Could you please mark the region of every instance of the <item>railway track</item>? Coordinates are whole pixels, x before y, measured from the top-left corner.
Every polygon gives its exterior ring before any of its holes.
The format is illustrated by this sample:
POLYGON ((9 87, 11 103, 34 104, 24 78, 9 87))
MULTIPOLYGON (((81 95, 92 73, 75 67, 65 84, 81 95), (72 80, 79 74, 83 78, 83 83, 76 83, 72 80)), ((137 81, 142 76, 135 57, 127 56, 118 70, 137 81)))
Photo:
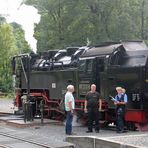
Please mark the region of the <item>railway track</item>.
POLYGON ((15 143, 18 144, 18 143, 22 145, 24 147, 25 145, 28 146, 30 145, 32 148, 54 148, 52 147, 47 144, 43 144, 43 143, 38 141, 38 142, 33 140, 21 137, 20 137, 6 133, 0 133, 0 137, 8 139, 8 141, 0 142, 1 144, 0 143, 0 148, 15 148, 15 143), (13 145, 11 147, 11 143, 12 141, 13 145), (8 142, 11 141, 10 143, 8 142))

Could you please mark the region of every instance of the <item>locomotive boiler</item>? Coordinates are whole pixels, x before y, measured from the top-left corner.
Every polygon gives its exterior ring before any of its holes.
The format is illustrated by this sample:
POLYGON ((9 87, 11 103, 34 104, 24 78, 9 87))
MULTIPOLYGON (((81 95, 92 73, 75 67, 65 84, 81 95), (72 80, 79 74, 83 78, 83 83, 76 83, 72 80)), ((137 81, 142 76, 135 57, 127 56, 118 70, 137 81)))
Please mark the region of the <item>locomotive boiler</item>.
POLYGON ((83 110, 84 108, 84 102, 86 93, 88 92, 91 84, 94 83, 97 87, 97 91, 99 91, 103 100, 101 115, 101 118, 103 125, 107 125, 110 123, 115 122, 115 107, 113 103, 109 98, 110 95, 115 96, 115 88, 118 86, 124 87, 128 96, 128 102, 126 106, 125 122, 128 129, 134 130, 138 127, 139 128, 146 127, 148 122, 148 48, 144 42, 140 41, 125 41, 121 42, 110 42, 104 43, 100 45, 87 47, 69 47, 63 50, 53 50, 43 53, 33 54, 28 54, 20 55, 13 57, 13 71, 16 76, 16 87, 19 88, 20 93, 17 93, 16 98, 16 106, 20 109, 22 109, 22 96, 27 95, 28 101, 32 101, 34 103, 33 116, 39 113, 39 104, 42 99, 44 103, 44 114, 53 119, 57 119, 62 120, 64 116, 63 104, 64 94, 65 94, 67 85, 72 84, 75 86, 75 93, 74 93, 76 104, 76 112, 79 118, 83 118, 84 114, 83 110))

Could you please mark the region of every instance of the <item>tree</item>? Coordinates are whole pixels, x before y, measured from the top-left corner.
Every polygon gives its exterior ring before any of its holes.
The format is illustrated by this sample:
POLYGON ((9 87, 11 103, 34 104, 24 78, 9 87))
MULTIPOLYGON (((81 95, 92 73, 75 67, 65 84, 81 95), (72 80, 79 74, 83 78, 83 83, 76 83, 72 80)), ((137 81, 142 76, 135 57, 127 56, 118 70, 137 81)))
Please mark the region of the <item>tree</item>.
POLYGON ((15 50, 16 52, 15 41, 13 34, 12 29, 10 25, 4 22, 0 24, 0 48, 1 52, 0 53, 1 53, 0 58, 0 84, 2 91, 6 91, 10 89, 11 85, 10 87, 11 82, 10 67, 10 60, 12 55, 15 50))
POLYGON ((10 24, 12 26, 13 30, 13 34, 15 38, 15 44, 17 48, 18 53, 26 53, 31 52, 31 50, 30 46, 29 46, 27 41, 25 39, 24 33, 25 35, 23 28, 22 30, 22 26, 14 22, 10 24))
POLYGON ((24 36, 24 32, 21 27, 21 26, 15 23, 9 24, 3 19, 1 19, 0 24, 0 55, 0 86, 1 90, 0 91, 5 91, 7 92, 11 90, 12 86, 12 77, 11 64, 11 60, 14 54, 15 55, 21 53, 30 52, 31 50, 28 44, 25 40, 24 36))
POLYGON ((67 46, 85 45, 88 38, 92 44, 98 44, 101 42, 108 41, 131 40, 143 39, 147 40, 148 36, 147 33, 148 23, 147 19, 148 13, 148 2, 145 0, 111 0, 113 1, 107 0, 48 0, 27 0, 26 3, 35 6, 39 11, 41 15, 41 19, 40 23, 36 25, 35 31, 34 35, 38 42, 37 47, 39 51, 47 50, 57 48, 64 48, 67 46))

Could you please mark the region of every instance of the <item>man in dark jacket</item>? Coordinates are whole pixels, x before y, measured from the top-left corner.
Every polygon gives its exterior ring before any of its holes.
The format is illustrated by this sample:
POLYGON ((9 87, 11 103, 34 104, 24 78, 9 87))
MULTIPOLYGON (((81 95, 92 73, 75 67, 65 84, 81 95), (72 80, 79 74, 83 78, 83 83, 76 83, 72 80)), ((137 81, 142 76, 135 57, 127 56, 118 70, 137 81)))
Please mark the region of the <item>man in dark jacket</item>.
POLYGON ((91 90, 87 93, 85 102, 84 111, 86 113, 88 113, 88 131, 85 131, 88 133, 93 132, 93 121, 95 121, 95 131, 98 133, 100 129, 99 122, 99 110, 101 110, 102 102, 100 98, 100 94, 96 91, 96 85, 94 84, 91 85, 91 90))

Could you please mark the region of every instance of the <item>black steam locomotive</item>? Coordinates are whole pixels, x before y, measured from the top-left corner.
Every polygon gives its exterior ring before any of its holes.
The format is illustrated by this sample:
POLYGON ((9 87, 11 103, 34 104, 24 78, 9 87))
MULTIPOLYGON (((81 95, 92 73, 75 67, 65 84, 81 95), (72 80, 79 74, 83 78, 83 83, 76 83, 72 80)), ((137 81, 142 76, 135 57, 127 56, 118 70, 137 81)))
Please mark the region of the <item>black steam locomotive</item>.
POLYGON ((16 89, 16 105, 20 110, 22 107, 22 96, 27 96, 28 101, 34 102, 34 106, 33 113, 34 117, 39 111, 39 104, 42 99, 44 103, 44 114, 51 118, 62 120, 64 115, 63 104, 63 100, 67 85, 72 83, 75 87, 75 91, 76 111, 79 117, 83 117, 84 102, 85 96, 89 89, 91 84, 93 83, 97 85, 97 89, 101 94, 103 101, 101 116, 102 123, 106 125, 112 122, 115 122, 115 107, 113 103, 109 97, 110 95, 115 96, 115 88, 118 86, 125 88, 128 96, 128 101, 126 109, 125 121, 128 129, 132 129, 133 130, 137 127, 142 128, 147 126, 148 120, 148 52, 148 48, 144 42, 140 41, 127 41, 123 42, 112 42, 104 43, 101 45, 86 47, 69 47, 65 49, 61 50, 50 50, 47 52, 43 52, 36 54, 32 53, 28 54, 20 55, 13 57, 12 68, 13 66, 13 73, 16 77, 16 87, 20 89, 16 89))

